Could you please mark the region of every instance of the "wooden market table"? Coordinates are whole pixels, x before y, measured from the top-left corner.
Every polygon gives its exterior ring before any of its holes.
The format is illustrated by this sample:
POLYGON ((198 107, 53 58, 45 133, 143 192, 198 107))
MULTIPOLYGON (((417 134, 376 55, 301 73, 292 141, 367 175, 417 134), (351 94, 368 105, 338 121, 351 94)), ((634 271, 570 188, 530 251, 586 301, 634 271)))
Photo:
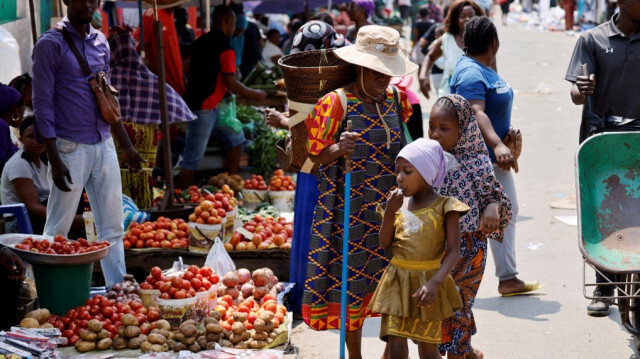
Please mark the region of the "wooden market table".
MULTIPOLYGON (((145 277, 149 274, 152 267, 157 266, 163 269, 170 268, 179 257, 182 257, 184 263, 192 265, 203 266, 206 258, 207 254, 190 252, 185 250, 161 249, 134 249, 125 251, 125 260, 128 273, 133 274, 139 282, 143 281, 145 277)), ((228 252, 234 262, 237 268, 246 268, 251 271, 262 268, 267 267, 271 269, 281 282, 289 282, 290 250, 278 249, 272 249, 268 250, 240 251, 228 252)), ((222 277, 225 273, 218 273, 222 277)))

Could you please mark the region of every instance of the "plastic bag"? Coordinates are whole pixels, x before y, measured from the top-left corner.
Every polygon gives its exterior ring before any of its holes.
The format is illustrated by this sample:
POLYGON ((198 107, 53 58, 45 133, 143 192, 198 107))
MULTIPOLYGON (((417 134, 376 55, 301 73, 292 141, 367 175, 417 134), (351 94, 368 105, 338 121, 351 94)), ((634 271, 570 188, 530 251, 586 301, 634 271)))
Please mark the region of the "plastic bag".
POLYGON ((217 107, 218 111, 218 124, 223 127, 231 128, 235 133, 240 133, 243 129, 242 123, 237 118, 237 110, 235 98, 235 95, 231 95, 221 100, 217 107))
POLYGON ((216 238, 213 245, 210 250, 207 256, 205 261, 205 265, 213 269, 216 273, 222 277, 225 274, 230 271, 235 271, 236 269, 235 265, 232 259, 231 259, 222 242, 219 238, 216 238))

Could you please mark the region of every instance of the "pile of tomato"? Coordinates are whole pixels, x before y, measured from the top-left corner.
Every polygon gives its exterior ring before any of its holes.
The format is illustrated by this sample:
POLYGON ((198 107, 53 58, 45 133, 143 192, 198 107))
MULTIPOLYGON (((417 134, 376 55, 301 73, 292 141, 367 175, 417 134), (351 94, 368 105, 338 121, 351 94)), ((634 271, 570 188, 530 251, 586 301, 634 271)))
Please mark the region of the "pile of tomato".
POLYGON ((149 248, 182 249, 188 249, 188 243, 189 231, 188 224, 182 219, 176 219, 172 220, 164 217, 159 217, 157 221, 153 222, 145 222, 141 224, 135 222, 130 225, 127 233, 123 239, 123 244, 125 249, 136 248, 149 248))
POLYGON ((109 332, 112 339, 117 336, 117 329, 122 326, 121 319, 125 314, 133 314, 137 319, 143 334, 147 334, 152 329, 150 324, 160 319, 159 308, 153 306, 145 308, 140 301, 117 302, 100 295, 98 295, 86 301, 84 306, 71 309, 63 316, 52 315, 49 319, 49 323, 60 330, 63 336, 68 339, 68 345, 73 346, 80 340, 80 331, 88 328, 88 322, 93 319, 99 320, 102 324, 104 329, 109 332))
POLYGON ((194 297, 196 293, 208 291, 213 285, 218 283, 220 279, 219 275, 215 273, 212 269, 206 266, 200 268, 192 264, 185 272, 177 276, 165 276, 159 267, 153 267, 150 274, 140 286, 141 289, 157 289, 161 292, 160 299, 182 299, 194 297))
POLYGON ((276 219, 270 216, 264 217, 262 215, 256 214, 253 219, 243 225, 244 229, 253 235, 248 238, 237 232, 233 234, 229 242, 224 245, 227 251, 260 250, 272 249, 277 248, 290 249, 293 235, 293 223, 289 222, 283 217, 276 219))
POLYGON ((61 235, 55 235, 53 243, 52 243, 45 239, 41 240, 35 239, 28 237, 20 243, 15 245, 15 248, 18 249, 38 253, 51 254, 66 255, 81 254, 95 251, 109 247, 109 242, 105 241, 91 242, 90 244, 85 238, 80 238, 76 241, 71 241, 61 235))
POLYGON ((273 176, 270 181, 269 188, 270 191, 291 191, 295 190, 296 186, 294 181, 291 176, 285 176, 283 170, 275 170, 273 176))
POLYGON ((252 175, 250 179, 244 181, 244 189, 262 190, 266 191, 268 188, 265 182, 264 183, 264 178, 260 175, 252 175))

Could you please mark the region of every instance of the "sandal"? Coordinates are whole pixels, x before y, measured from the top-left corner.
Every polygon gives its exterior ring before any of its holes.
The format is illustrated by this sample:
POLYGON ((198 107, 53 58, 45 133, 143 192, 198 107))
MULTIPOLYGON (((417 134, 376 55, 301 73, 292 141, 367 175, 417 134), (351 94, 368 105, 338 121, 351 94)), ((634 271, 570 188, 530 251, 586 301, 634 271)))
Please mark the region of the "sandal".
POLYGON ((524 282, 524 287, 522 290, 509 293, 505 293, 501 295, 504 297, 508 297, 520 295, 527 294, 533 291, 535 291, 544 287, 544 284, 541 284, 536 281, 532 281, 534 282, 524 282))

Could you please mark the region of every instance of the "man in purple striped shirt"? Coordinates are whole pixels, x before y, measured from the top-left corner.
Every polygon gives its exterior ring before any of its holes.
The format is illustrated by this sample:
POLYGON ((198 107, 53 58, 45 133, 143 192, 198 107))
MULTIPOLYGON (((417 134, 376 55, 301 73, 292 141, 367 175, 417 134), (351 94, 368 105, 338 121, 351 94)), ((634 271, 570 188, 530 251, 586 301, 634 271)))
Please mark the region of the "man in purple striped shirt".
MULTIPOLYGON (((133 147, 121 123, 110 125, 103 119, 90 86, 76 58, 66 42, 61 31, 55 28, 43 33, 33 50, 33 102, 36 121, 40 136, 45 145, 50 165, 48 178, 51 190, 47 207, 47 216, 44 235, 67 235, 72 223, 83 189, 87 192, 94 216, 98 238, 113 243, 108 256, 101 263, 107 287, 121 282, 126 271, 122 241, 123 229, 122 194, 120 171, 112 134, 124 148, 123 159, 131 171, 139 170, 142 159, 133 147)), ((57 24, 57 28, 64 28, 79 51, 85 58, 92 72, 103 71, 109 73, 110 50, 105 36, 90 26, 92 16, 100 4, 100 0, 63 0, 67 8, 67 17, 57 24)))

